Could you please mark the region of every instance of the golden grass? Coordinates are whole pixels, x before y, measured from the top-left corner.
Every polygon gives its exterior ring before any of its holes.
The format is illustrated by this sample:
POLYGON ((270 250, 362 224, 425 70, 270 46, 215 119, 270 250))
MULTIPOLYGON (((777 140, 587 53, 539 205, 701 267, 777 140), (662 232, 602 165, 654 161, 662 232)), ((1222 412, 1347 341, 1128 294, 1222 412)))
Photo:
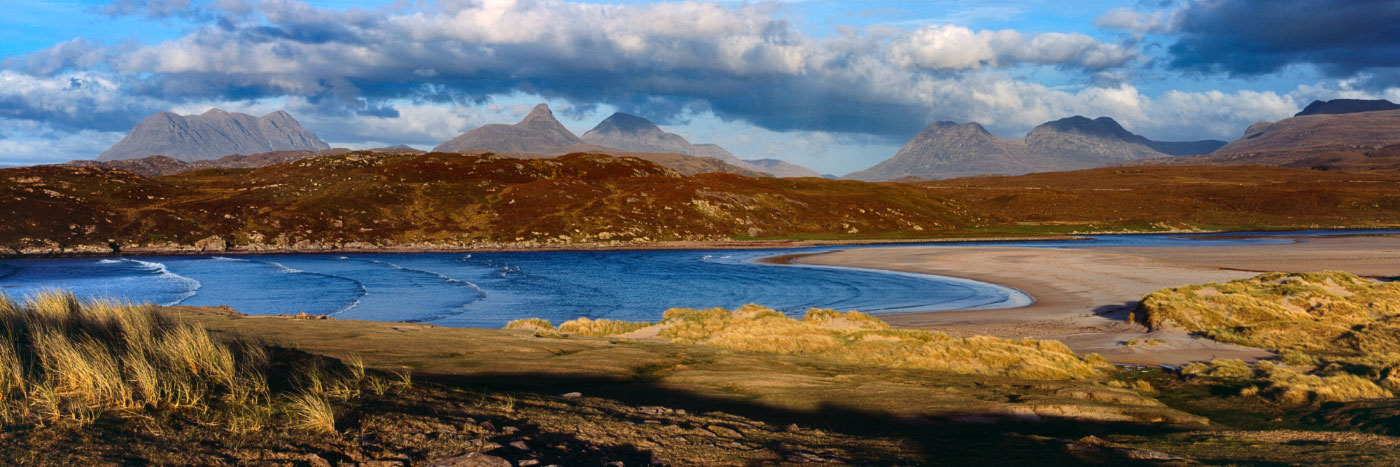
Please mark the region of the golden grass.
POLYGON ((1150 328, 1177 326, 1215 340, 1278 351, 1285 364, 1315 368, 1311 374, 1271 364, 1251 369, 1242 362, 1216 362, 1186 366, 1182 373, 1188 375, 1260 378, 1261 385, 1250 391, 1287 403, 1320 402, 1390 397, 1390 390, 1400 390, 1400 283, 1373 282, 1345 272, 1271 273, 1221 284, 1206 284, 1164 289, 1148 295, 1142 301, 1138 312, 1150 328))
POLYGON ((577 319, 565 322, 558 327, 558 332, 562 334, 574 334, 597 337, 620 335, 625 334, 650 326, 652 323, 642 322, 634 322, 604 319, 594 320, 586 317, 582 317, 577 319))
MULTIPOLYGON (((106 414, 125 416, 148 410, 194 408, 217 415, 228 429, 239 431, 261 429, 273 412, 273 395, 266 375, 271 366, 266 346, 236 340, 216 339, 205 328, 177 319, 148 306, 99 300, 81 301, 69 292, 48 290, 20 303, 0 294, 0 422, 6 425, 20 423, 92 422, 106 414)), ((319 367, 295 368, 292 375, 307 394, 345 399, 357 396, 365 374, 364 363, 354 360, 331 371, 319 367)))
POLYGON ((505 329, 519 329, 531 331, 537 336, 557 336, 558 332, 553 325, 547 320, 539 318, 528 318, 526 319, 519 319, 511 321, 505 326, 505 329))
MULTIPOLYGON (((1034 379, 1075 380, 1101 380, 1106 362, 1096 355, 1079 357, 1058 341, 1014 340, 982 336, 966 338, 955 338, 942 333, 914 330, 895 330, 879 319, 863 313, 816 309, 810 310, 803 319, 797 320, 771 309, 755 305, 748 305, 731 311, 722 308, 702 309, 677 308, 666 311, 659 325, 658 337, 680 344, 696 344, 729 349, 793 355, 809 355, 840 362, 911 368, 933 369, 963 374, 1000 375, 1034 379)), ((602 335, 613 336, 644 327, 647 323, 628 323, 616 327, 620 332, 602 335)))
POLYGON ((321 433, 332 433, 336 432, 334 411, 332 405, 325 397, 313 392, 302 392, 289 397, 288 408, 292 416, 294 428, 321 433))

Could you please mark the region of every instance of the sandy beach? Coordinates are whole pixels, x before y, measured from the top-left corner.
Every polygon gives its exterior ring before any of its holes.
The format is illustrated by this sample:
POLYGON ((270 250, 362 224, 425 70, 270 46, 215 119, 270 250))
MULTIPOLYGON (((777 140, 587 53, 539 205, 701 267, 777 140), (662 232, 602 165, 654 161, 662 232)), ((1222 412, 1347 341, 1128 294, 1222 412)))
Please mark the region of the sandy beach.
POLYGON ((1297 272, 1339 270, 1370 277, 1400 277, 1400 236, 1351 236, 1295 239, 1294 243, 1273 245, 1056 249, 1027 247, 911 247, 847 250, 790 259, 800 263, 893 270, 943 275, 978 280, 1013 287, 1034 297, 1035 304, 1014 309, 940 312, 884 316, 897 327, 935 329, 961 336, 977 335, 1060 340, 1078 352, 1096 352, 1117 363, 1181 365, 1188 362, 1225 357, 1251 360, 1272 356, 1266 351, 1195 338, 1183 332, 1164 330, 1149 333, 1145 327, 1125 321, 1139 298, 1160 288, 1244 278, 1270 271, 1297 272))

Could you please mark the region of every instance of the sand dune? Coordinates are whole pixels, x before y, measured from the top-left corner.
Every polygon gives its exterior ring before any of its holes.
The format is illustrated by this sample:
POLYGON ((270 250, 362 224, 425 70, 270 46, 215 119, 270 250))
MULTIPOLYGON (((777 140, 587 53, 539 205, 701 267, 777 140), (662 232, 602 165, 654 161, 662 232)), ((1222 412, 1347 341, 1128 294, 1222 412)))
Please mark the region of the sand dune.
POLYGON ((1357 236, 1298 239, 1296 243, 1275 245, 1056 249, 1025 247, 909 247, 850 250, 796 258, 801 263, 873 268, 945 275, 997 283, 1023 290, 1038 301, 1028 307, 1003 310, 922 313, 882 317, 897 327, 934 328, 953 334, 1061 340, 1077 352, 1098 352, 1114 362, 1173 365, 1221 357, 1255 359, 1271 356, 1266 351, 1198 339, 1179 331, 1148 332, 1145 327, 1125 321, 1138 299, 1160 288, 1244 278, 1266 271, 1304 272, 1308 271, 1341 270, 1372 277, 1400 276, 1400 236, 1357 236))

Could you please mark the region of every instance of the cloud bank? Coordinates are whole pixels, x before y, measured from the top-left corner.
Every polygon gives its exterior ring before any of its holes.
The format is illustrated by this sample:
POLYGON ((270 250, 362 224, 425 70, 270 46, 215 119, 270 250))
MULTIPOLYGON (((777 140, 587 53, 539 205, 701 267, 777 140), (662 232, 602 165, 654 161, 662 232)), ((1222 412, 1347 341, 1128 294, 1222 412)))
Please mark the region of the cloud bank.
MULTIPOLYGON (((782 6, 684 2, 637 5, 599 5, 550 0, 492 0, 403 3, 379 9, 330 10, 288 0, 192 2, 177 0, 120 0, 99 10, 100 14, 195 19, 203 25, 176 39, 151 45, 106 45, 79 39, 0 61, 0 135, 24 134, 59 140, 81 134, 124 131, 152 112, 205 104, 244 109, 280 103, 328 141, 432 145, 500 114, 485 108, 502 96, 530 96, 569 103, 579 113, 604 105, 667 123, 702 114, 771 132, 796 132, 901 142, 933 120, 979 121, 998 133, 1013 135, 1045 121, 1076 114, 1114 117, 1131 129, 1161 139, 1232 138, 1250 122, 1288 116, 1320 89, 1312 88, 1286 93, 1243 91, 1169 91, 1147 96, 1130 82, 1135 74, 1163 63, 1146 55, 1135 37, 1113 43, 1078 33, 1032 33, 929 24, 912 30, 886 27, 846 28, 822 38, 805 33, 786 21, 782 6), (1051 87, 1026 76, 1051 72, 1071 85, 1051 87)), ((1099 27, 1173 37, 1166 67, 1200 73, 1259 74, 1297 63, 1314 63, 1338 75, 1394 66, 1395 31, 1378 28, 1352 33, 1318 31, 1351 19, 1356 8, 1323 8, 1324 1, 1267 2, 1280 8, 1235 19, 1260 3, 1241 0, 1204 0, 1161 11, 1111 10, 1096 21, 1099 27), (1284 24, 1307 10, 1330 10, 1313 26, 1284 24), (1311 40, 1279 38, 1268 29, 1282 27, 1311 40)), ((1371 2, 1383 12, 1363 25, 1395 24, 1394 2, 1371 2)))

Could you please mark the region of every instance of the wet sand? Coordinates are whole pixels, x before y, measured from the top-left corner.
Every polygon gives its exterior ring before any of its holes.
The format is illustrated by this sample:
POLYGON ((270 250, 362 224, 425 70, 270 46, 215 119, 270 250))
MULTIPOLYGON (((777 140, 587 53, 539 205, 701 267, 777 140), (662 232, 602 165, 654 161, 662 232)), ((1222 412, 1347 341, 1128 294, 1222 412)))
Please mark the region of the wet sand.
POLYGON ((881 317, 897 327, 935 329, 955 335, 991 335, 1001 337, 1061 340, 1078 352, 1096 352, 1117 363, 1180 365, 1187 362, 1225 357, 1251 360, 1272 356, 1266 351, 1195 338, 1183 332, 1163 330, 1149 333, 1144 327, 1125 320, 1139 298, 1161 288, 1250 277, 1260 272, 1279 271, 1295 272, 1340 270, 1371 277, 1400 277, 1400 236, 1298 238, 1296 243, 1276 245, 1054 249, 1026 247, 913 247, 861 249, 784 258, 799 263, 881 269, 943 275, 996 283, 1021 290, 1037 300, 1033 305, 1013 309, 919 313, 881 317))

